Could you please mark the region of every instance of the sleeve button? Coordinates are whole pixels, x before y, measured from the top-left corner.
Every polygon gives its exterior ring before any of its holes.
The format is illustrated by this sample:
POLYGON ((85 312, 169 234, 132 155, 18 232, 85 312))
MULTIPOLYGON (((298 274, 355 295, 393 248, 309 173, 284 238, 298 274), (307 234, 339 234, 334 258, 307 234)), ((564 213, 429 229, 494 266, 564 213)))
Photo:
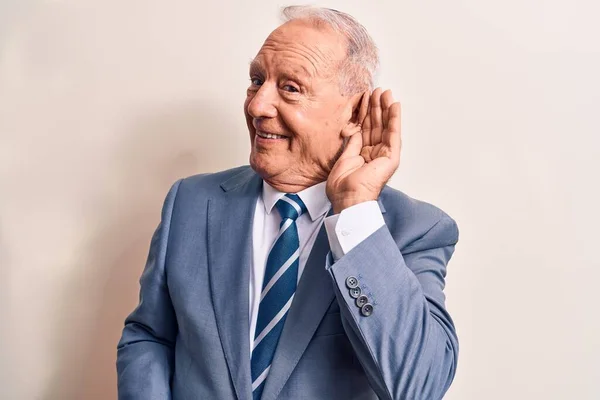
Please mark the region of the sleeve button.
POLYGON ((351 276, 346 279, 346 286, 350 289, 358 287, 358 280, 356 277, 352 276, 351 276))
POLYGON ((350 296, 355 299, 359 297, 360 296, 362 291, 361 291, 360 287, 354 287, 356 288, 351 288, 349 291, 350 296))
POLYGON ((361 308, 361 314, 366 317, 372 315, 373 311, 373 305, 369 303, 365 303, 361 308))
POLYGON ((356 305, 359 307, 364 307, 362 306, 368 303, 368 297, 364 295, 360 295, 356 300, 356 305))

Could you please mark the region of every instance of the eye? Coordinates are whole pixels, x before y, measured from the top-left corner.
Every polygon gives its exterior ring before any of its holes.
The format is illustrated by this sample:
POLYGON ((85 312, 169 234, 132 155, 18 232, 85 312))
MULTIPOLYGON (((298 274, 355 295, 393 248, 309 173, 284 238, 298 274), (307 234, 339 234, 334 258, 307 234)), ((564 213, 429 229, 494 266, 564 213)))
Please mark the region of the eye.
POLYGON ((295 86, 291 85, 284 85, 282 89, 291 93, 297 93, 300 91, 295 86))
POLYGON ((263 82, 260 78, 254 77, 253 76, 250 80, 252 85, 255 86, 260 86, 264 83, 263 82))

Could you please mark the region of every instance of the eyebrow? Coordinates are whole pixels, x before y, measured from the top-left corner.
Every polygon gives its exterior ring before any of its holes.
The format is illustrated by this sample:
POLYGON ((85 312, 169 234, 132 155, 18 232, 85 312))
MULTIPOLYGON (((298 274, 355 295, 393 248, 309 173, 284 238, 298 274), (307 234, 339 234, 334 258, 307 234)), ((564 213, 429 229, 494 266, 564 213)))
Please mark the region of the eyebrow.
POLYGON ((261 63, 257 60, 255 59, 251 59, 249 62, 249 68, 250 70, 257 69, 263 69, 263 67, 261 63))
MULTIPOLYGON (((304 82, 311 78, 311 76, 307 69, 303 66, 299 65, 298 67, 303 72, 305 76, 300 75, 297 71, 283 71, 282 76, 288 79, 300 82, 304 82)), ((249 69, 251 72, 255 70, 264 70, 264 66, 261 62, 254 58, 249 61, 249 69)))

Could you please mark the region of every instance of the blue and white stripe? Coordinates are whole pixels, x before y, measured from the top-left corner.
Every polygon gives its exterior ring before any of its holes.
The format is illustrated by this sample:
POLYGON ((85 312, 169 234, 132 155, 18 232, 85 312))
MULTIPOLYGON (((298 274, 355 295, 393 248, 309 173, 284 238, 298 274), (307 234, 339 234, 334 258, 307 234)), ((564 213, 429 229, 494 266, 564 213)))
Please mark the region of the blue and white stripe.
POLYGON ((251 365, 253 400, 260 399, 271 364, 287 315, 292 303, 296 289, 299 265, 299 241, 297 227, 295 221, 302 213, 306 212, 306 207, 298 196, 294 194, 286 194, 275 204, 282 218, 279 232, 267 259, 266 267, 260 301, 252 354, 251 365))

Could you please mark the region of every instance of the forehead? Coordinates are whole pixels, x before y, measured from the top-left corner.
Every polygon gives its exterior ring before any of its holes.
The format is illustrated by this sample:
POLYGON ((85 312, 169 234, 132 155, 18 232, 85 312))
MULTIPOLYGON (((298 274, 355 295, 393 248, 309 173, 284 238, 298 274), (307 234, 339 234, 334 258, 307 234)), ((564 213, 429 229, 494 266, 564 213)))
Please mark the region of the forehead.
POLYGON ((265 41, 256 57, 255 62, 266 67, 286 67, 299 73, 303 73, 313 76, 326 74, 337 64, 344 59, 346 48, 345 39, 331 29, 325 26, 317 28, 309 21, 290 21, 273 31, 265 41))

